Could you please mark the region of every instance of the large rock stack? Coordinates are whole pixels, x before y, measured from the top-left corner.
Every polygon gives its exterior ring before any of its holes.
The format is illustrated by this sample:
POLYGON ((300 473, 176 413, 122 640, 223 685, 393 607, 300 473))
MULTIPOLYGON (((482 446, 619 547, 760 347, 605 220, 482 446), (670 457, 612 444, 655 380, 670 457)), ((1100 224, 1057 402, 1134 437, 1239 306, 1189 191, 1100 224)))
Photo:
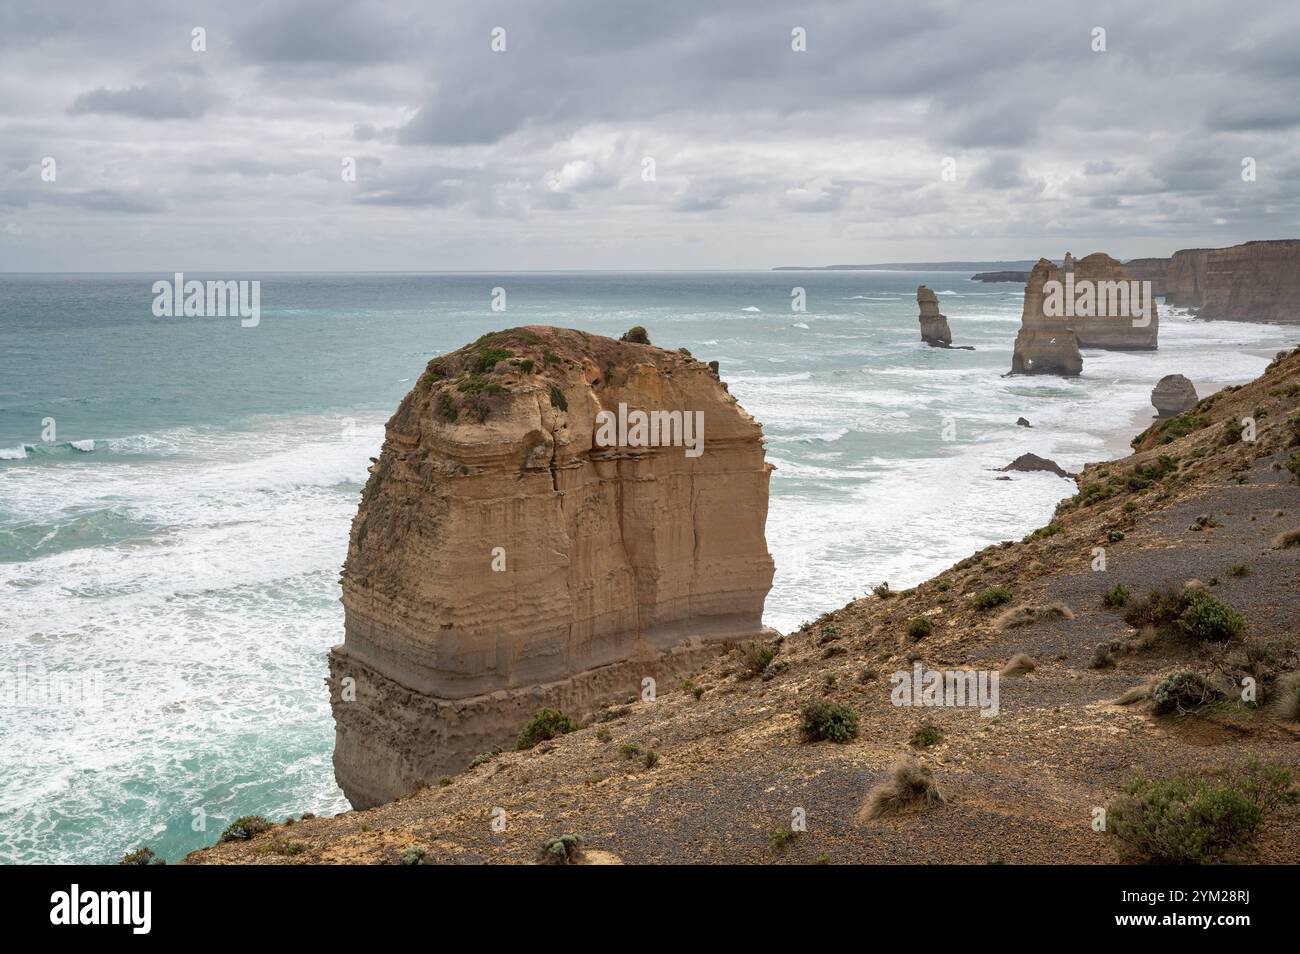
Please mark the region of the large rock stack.
POLYGON ((1082 359, 1076 337, 1063 319, 1047 317, 1044 312, 1044 285, 1050 280, 1062 280, 1061 270, 1047 259, 1040 259, 1031 272, 1025 290, 1021 327, 1015 341, 1011 374, 1053 374, 1065 376, 1078 376, 1082 370, 1082 359))
POLYGON ((536 711, 553 706, 576 716, 598 705, 638 694, 647 675, 665 685, 698 667, 723 641, 757 638, 774 567, 764 537, 770 465, 765 464, 761 428, 705 365, 683 353, 561 329, 532 326, 495 334, 434 361, 388 422, 383 450, 362 495, 343 571, 346 641, 331 652, 329 685, 336 724, 335 777, 354 807, 374 806, 464 767, 477 754, 510 745, 536 711), (669 417, 659 417, 658 439, 636 430, 636 411, 701 413, 704 424, 698 457, 669 417), (611 441, 600 411, 615 413, 629 426, 611 441))
POLYGON ((1158 417, 1162 418, 1175 416, 1184 412, 1195 406, 1199 399, 1193 383, 1182 374, 1171 374, 1163 377, 1158 381, 1151 395, 1151 403, 1156 408, 1158 417))
POLYGON ((952 339, 946 316, 940 313, 938 300, 936 294, 926 286, 922 285, 917 288, 917 300, 919 308, 919 321, 922 340, 931 347, 950 347, 952 339))

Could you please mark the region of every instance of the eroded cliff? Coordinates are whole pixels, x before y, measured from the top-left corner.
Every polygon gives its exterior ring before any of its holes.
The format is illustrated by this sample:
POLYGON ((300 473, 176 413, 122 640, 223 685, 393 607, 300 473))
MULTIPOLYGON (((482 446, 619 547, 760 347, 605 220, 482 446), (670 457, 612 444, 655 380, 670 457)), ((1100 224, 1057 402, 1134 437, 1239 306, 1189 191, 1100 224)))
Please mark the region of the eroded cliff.
POLYGON ((707 366, 684 353, 557 328, 530 327, 501 332, 433 361, 387 425, 386 438, 355 518, 342 580, 347 636, 331 653, 329 682, 336 725, 335 777, 355 807, 375 806, 464 767, 474 756, 510 745, 533 713, 549 705, 574 713, 640 693, 645 676, 664 681, 698 666, 723 641, 756 637, 774 569, 764 536, 770 466, 765 463, 761 429, 707 366), (638 427, 637 412, 661 412, 648 430, 638 427))
POLYGON ((1205 258, 1203 283, 1200 293, 1198 317, 1208 319, 1290 322, 1300 322, 1300 240, 1254 241, 1210 252, 1205 258))

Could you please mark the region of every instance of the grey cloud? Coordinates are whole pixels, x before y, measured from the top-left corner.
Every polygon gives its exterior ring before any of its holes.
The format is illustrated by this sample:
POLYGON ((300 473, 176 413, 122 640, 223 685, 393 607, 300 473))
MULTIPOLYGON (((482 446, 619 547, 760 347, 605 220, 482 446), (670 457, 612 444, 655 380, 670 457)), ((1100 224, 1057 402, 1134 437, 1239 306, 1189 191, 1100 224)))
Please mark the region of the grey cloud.
POLYGON ((204 115, 216 100, 215 96, 197 85, 156 82, 119 89, 100 87, 81 94, 70 104, 69 113, 76 115, 91 113, 119 114, 137 118, 158 120, 199 118, 204 115))

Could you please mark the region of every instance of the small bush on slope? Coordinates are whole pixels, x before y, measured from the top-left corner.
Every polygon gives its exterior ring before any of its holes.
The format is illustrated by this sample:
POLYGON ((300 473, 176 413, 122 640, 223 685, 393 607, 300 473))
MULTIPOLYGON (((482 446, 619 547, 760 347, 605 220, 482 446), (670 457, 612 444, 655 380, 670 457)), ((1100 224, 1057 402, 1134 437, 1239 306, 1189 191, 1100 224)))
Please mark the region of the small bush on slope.
POLYGON ((821 700, 814 700, 805 704, 801 711, 800 733, 804 742, 812 742, 827 740, 842 743, 858 735, 858 720, 856 714, 846 706, 838 704, 829 704, 821 700))
POLYGON ((571 719, 561 711, 545 707, 532 719, 521 733, 516 745, 516 750, 524 750, 532 748, 541 742, 572 731, 576 728, 571 719))
POLYGON ((1251 846, 1264 819, 1283 802, 1294 801, 1291 770, 1276 763, 1251 763, 1236 777, 1221 781, 1183 776, 1164 781, 1138 777, 1125 790, 1125 794, 1106 810, 1106 831, 1119 842, 1120 853, 1128 859, 1158 863, 1189 864, 1214 863, 1251 846))

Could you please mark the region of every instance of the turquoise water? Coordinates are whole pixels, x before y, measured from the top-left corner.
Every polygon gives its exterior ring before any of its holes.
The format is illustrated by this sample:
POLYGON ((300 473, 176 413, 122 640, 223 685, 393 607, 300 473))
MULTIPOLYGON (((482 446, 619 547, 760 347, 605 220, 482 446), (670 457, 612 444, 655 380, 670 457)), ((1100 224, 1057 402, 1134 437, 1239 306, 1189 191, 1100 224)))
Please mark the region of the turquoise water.
POLYGON ((186 276, 261 280, 262 321, 252 329, 233 318, 153 318, 152 275, 0 276, 0 634, 8 691, 0 708, 0 861, 108 861, 143 843, 172 859, 209 842, 238 814, 332 813, 347 807, 331 778, 333 730, 323 681, 327 649, 343 637, 337 578, 369 457, 378 454, 384 422, 431 357, 503 327, 541 322, 615 335, 641 323, 655 343, 719 362, 732 391, 764 425, 775 471, 767 536, 778 566, 767 622, 786 630, 887 580, 897 587, 913 584, 988 542, 1017 537, 1045 521, 1070 484, 1043 474, 999 482, 989 469, 1031 450, 1071 468, 1108 455, 1107 442, 1132 432, 1156 379, 1173 370, 1216 385, 1245 381, 1262 371, 1265 353, 1294 343, 1295 332, 1254 324, 1201 324, 1178 314, 1163 317, 1157 354, 1087 352, 1080 380, 1004 378, 1020 313, 1020 286, 977 284, 961 273, 680 273, 416 274, 186 276), (975 352, 928 349, 919 342, 914 289, 922 282, 938 292, 957 344, 975 345, 975 352), (51 673, 95 689, 72 704, 42 695, 51 673), (807 313, 790 312, 794 285, 807 289, 807 313), (507 289, 507 312, 489 308, 496 286, 507 289))

